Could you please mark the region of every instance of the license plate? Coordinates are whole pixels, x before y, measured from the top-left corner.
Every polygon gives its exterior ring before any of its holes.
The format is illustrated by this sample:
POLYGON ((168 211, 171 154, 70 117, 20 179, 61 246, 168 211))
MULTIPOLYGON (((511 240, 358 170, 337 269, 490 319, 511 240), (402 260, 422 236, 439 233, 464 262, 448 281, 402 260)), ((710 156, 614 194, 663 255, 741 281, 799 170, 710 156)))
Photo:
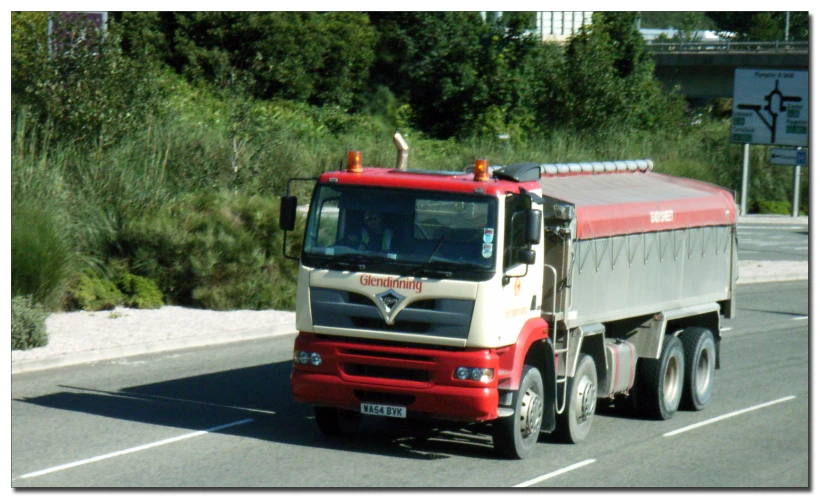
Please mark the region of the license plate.
POLYGON ((372 415, 399 418, 406 418, 406 407, 392 406, 362 403, 361 406, 361 413, 367 415, 372 415))

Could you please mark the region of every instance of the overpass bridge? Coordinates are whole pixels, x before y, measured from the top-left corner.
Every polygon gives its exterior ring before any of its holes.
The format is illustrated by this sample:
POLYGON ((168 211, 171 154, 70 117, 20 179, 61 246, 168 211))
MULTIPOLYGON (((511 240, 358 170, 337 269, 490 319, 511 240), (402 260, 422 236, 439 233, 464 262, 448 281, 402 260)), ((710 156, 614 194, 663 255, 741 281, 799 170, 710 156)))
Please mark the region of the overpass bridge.
POLYGON ((711 42, 659 42, 647 43, 648 50, 653 53, 655 65, 655 75, 661 82, 666 90, 670 90, 679 85, 681 94, 689 101, 700 102, 719 97, 732 97, 734 86, 734 72, 736 68, 751 68, 809 70, 809 45, 807 41, 795 42, 776 41, 772 42, 740 42, 728 40, 711 42))

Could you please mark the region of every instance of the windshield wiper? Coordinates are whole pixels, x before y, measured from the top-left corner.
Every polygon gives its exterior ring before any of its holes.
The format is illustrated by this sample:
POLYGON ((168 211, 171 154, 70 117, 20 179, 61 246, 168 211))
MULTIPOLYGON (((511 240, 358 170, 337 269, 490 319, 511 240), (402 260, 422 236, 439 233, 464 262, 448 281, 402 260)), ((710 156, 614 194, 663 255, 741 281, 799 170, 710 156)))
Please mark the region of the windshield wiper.
POLYGON ((365 264, 373 261, 373 258, 360 254, 345 254, 332 257, 328 263, 328 269, 355 270, 365 270, 366 266, 365 264))
POLYGON ((451 267, 450 262, 442 261, 433 262, 433 258, 440 248, 446 237, 444 233, 439 240, 436 246, 426 260, 426 261, 410 270, 407 274, 414 276, 429 275, 435 277, 441 277, 448 278, 452 276, 452 272, 447 270, 442 270, 434 267, 441 267, 441 264, 446 264, 447 268, 451 267))

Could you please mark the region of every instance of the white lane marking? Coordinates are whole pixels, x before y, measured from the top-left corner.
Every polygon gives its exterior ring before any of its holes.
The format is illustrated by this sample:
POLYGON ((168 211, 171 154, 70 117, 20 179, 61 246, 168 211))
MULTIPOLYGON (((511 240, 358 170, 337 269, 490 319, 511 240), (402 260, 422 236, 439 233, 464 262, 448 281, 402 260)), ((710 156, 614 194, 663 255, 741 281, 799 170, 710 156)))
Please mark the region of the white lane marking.
POLYGON ((250 412, 254 412, 273 415, 277 412, 267 410, 237 406, 213 403, 188 399, 149 394, 145 394, 134 392, 111 392, 87 388, 60 385, 68 388, 95 393, 101 393, 112 396, 126 398, 133 400, 138 400, 149 401, 153 399, 187 403, 239 410, 250 412))
POLYGON ((672 436, 694 429, 713 423, 739 415, 766 407, 791 400, 797 397, 793 395, 790 396, 737 411, 713 418, 666 433, 662 436, 667 437, 672 436))
POLYGON ((806 320, 810 318, 807 316, 802 316, 800 317, 796 317, 791 320, 795 320, 793 321, 801 320, 806 320))
POLYGON ((514 486, 516 488, 528 487, 532 485, 549 479, 576 469, 593 463, 597 460, 593 459, 589 459, 584 461, 583 461, 558 470, 519 484, 514 486))
POLYGON ((723 332, 732 330, 732 328, 730 327, 724 327, 719 329, 721 330, 719 331, 723 332))
POLYGON ((250 418, 231 423, 167 439, 140 446, 70 463, 50 468, 22 475, 18 478, 31 478, 99 461, 164 445, 218 431, 231 427, 248 423, 255 420, 250 418))

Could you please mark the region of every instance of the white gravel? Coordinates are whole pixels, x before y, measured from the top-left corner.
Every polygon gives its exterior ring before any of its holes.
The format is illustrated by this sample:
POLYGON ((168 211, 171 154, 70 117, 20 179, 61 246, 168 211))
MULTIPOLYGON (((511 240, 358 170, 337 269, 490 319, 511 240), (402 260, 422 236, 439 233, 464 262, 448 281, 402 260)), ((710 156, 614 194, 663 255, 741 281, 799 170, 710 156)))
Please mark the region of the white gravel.
MULTIPOLYGON (((51 314, 46 321, 49 342, 47 346, 29 350, 12 352, 12 362, 19 361, 42 359, 63 355, 196 337, 210 336, 245 331, 270 329, 295 324, 295 313, 275 310, 255 311, 242 310, 234 311, 215 311, 185 308, 176 306, 166 306, 156 310, 145 310, 118 308, 112 311, 56 313, 51 314)), ((782 261, 741 261, 739 265, 739 283, 804 279, 808 279, 808 262, 782 261)))
POLYGON ((153 310, 143 310, 118 307, 111 311, 89 312, 81 311, 66 313, 53 313, 45 320, 49 341, 45 347, 22 351, 12 351, 12 361, 41 359, 61 355, 134 345, 149 344, 165 341, 243 331, 271 329, 276 326, 291 325, 295 323, 295 313, 275 310, 254 311, 248 310, 226 311, 216 311, 186 308, 175 306, 166 306, 153 310))

